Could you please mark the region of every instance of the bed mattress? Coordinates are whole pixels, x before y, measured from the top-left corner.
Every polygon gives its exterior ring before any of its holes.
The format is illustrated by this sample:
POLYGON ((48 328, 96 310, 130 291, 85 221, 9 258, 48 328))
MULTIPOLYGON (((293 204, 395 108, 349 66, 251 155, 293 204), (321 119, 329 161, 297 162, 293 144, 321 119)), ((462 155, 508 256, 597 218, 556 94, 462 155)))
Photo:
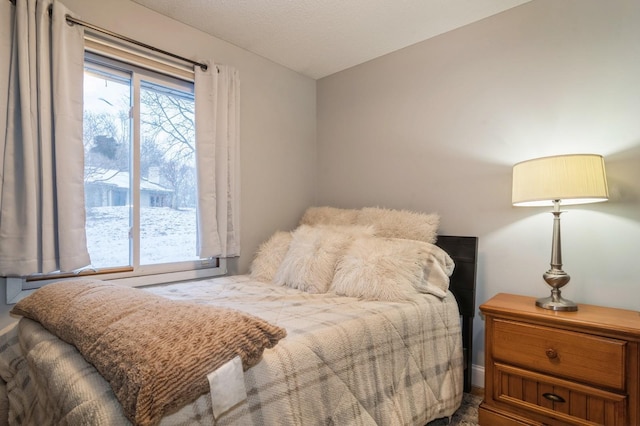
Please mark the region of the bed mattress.
MULTIPOLYGON (((265 351, 261 361, 243 374, 247 398, 214 420, 211 399, 217 396, 206 393, 179 411, 162 418, 160 425, 423 425, 434 419, 451 416, 460 404, 462 396, 463 364, 460 319, 455 299, 450 293, 444 298, 420 293, 407 302, 386 302, 366 301, 329 294, 310 294, 298 290, 252 281, 248 275, 236 276, 150 287, 144 290, 169 298, 227 307, 247 312, 286 329, 288 335, 274 347, 265 351)), ((125 425, 129 423, 108 384, 74 347, 60 340, 34 321, 23 319, 5 330, 0 337, 0 401, 1 423, 28 425, 125 425)))

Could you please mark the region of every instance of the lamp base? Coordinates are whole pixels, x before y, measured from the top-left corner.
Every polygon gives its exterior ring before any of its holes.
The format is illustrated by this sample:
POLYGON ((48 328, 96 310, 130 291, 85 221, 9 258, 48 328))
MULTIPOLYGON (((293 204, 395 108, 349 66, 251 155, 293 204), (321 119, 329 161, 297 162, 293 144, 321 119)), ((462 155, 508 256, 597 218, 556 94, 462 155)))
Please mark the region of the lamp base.
POLYGON ((576 303, 570 300, 564 298, 560 295, 560 291, 554 288, 550 297, 542 298, 536 300, 536 306, 546 309, 557 311, 577 311, 578 307, 576 303))
POLYGON ((536 301, 536 306, 546 309, 557 311, 577 311, 578 308, 576 303, 561 296, 561 288, 567 284, 570 280, 570 276, 567 274, 560 268, 552 263, 552 268, 542 275, 548 285, 552 287, 550 296, 545 298, 541 298, 536 301))

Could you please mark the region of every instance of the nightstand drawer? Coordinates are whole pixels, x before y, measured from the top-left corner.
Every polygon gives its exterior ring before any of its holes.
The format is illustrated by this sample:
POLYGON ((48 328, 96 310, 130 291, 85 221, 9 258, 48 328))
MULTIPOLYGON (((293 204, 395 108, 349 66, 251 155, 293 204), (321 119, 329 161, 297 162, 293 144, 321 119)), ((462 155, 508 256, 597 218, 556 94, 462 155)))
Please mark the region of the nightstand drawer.
POLYGON ((592 424, 612 426, 626 426, 626 418, 627 396, 582 385, 505 365, 496 363, 494 367, 495 380, 494 393, 494 399, 518 409, 527 410, 557 421, 549 424, 592 424))
POLYGON ((625 390, 625 363, 626 341, 594 336, 589 334, 556 329, 527 323, 495 319, 493 331, 493 358, 497 361, 501 361, 535 371, 552 374, 558 377, 575 380, 585 383, 621 390, 625 390))

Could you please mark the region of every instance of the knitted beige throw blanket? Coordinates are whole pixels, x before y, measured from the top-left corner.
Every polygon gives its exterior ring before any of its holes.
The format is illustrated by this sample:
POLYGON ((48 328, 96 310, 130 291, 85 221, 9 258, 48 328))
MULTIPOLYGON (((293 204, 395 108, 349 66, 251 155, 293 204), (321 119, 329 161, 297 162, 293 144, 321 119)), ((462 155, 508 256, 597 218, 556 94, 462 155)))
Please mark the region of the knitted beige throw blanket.
POLYGON ((207 375, 236 356, 240 356, 245 370, 258 362, 265 348, 271 348, 286 335, 286 331, 263 320, 235 310, 172 300, 137 289, 95 280, 76 280, 46 285, 15 305, 11 312, 37 321, 55 335, 76 347, 110 384, 126 415, 136 425, 157 425, 163 416, 176 411, 209 390, 207 375))

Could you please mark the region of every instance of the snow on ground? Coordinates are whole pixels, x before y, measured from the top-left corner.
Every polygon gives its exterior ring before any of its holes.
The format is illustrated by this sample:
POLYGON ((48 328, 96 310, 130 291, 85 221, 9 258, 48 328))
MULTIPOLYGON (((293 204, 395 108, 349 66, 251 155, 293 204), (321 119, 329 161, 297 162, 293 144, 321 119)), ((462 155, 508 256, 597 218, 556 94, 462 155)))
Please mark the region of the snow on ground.
MULTIPOLYGON (((182 209, 178 210, 165 207, 147 207, 141 209, 140 217, 141 253, 141 264, 151 264, 191 260, 197 259, 196 252, 196 214, 195 209, 182 209)), ((93 267, 97 268, 129 265, 129 207, 125 206, 87 208, 87 241, 93 267)))

